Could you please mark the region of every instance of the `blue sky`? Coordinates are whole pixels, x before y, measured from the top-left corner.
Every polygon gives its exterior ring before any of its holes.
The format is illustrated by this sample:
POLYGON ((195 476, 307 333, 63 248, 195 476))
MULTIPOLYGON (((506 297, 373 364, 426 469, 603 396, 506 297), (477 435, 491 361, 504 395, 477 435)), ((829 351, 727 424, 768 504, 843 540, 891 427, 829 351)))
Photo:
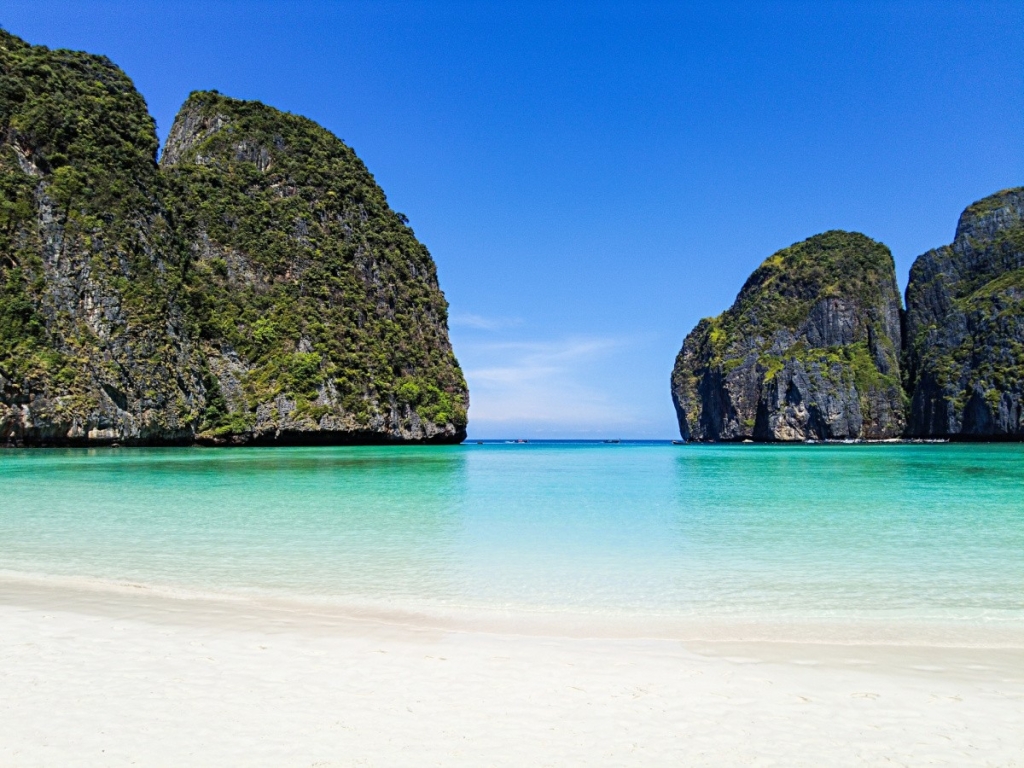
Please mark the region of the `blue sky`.
POLYGON ((828 228, 860 230, 892 247, 902 286, 914 257, 951 239, 958 214, 967 204, 999 189, 1024 183, 1024 2, 563 3, 405 2, 67 2, 4 0, 0 24, 33 43, 105 53, 127 71, 146 98, 164 137, 182 100, 194 89, 213 89, 312 117, 351 144, 432 252, 451 308, 452 339, 471 386, 471 437, 674 437, 677 432, 667 385, 681 340, 699 319, 727 308, 748 274, 773 251, 828 228))

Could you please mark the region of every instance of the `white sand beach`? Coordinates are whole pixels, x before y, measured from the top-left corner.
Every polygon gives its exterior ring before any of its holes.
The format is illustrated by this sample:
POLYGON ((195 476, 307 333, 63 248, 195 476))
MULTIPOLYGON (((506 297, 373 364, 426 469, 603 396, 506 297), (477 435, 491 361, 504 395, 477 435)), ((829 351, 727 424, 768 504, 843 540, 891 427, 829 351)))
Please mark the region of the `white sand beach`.
POLYGON ((1017 649, 787 643, 686 642, 667 638, 534 634, 406 625, 265 607, 255 603, 171 598, 142 591, 93 591, 4 580, 0 589, 0 766, 227 766, 669 766, 1024 766, 1024 651, 1017 649))

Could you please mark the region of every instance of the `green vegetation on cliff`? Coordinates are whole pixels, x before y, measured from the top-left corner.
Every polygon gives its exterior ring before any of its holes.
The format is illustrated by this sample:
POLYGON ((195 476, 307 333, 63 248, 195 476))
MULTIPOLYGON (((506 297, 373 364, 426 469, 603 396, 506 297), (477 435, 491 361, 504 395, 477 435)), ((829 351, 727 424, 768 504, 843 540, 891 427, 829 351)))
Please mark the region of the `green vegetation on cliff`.
POLYGON ((178 115, 159 168, 154 123, 132 82, 105 57, 33 46, 0 30, 0 443, 53 444, 84 442, 186 442, 202 436, 235 441, 458 440, 465 432, 468 391, 447 337, 447 308, 431 258, 349 147, 310 120, 211 93, 193 93, 178 115))
POLYGON ((719 316, 702 320, 687 338, 673 370, 673 395, 684 437, 702 440, 742 439, 793 440, 812 438, 891 437, 903 430, 903 404, 898 363, 900 340, 899 297, 891 254, 885 246, 857 233, 830 231, 781 250, 764 261, 743 286, 732 307, 719 316))
POLYGON ((854 233, 828 232, 782 250, 765 261, 748 279, 732 307, 720 316, 702 320, 685 341, 673 371, 672 390, 683 437, 698 440, 793 440, 829 437, 911 437, 1021 440, 1024 436, 1024 188, 1006 189, 968 206, 961 216, 953 243, 923 254, 913 265, 906 294, 905 332, 901 331, 899 302, 890 254, 884 246, 854 233))
POLYGON ((401 216, 390 209, 384 195, 355 153, 329 132, 309 120, 265 106, 208 92, 192 94, 178 115, 162 159, 172 189, 174 218, 191 248, 187 285, 191 315, 199 337, 215 355, 229 350, 245 363, 236 410, 212 408, 204 428, 216 431, 232 427, 239 417, 252 419, 259 404, 283 396, 296 404, 290 418, 315 422, 330 414, 352 417, 359 428, 370 429, 372 419, 397 406, 427 422, 466 424, 466 385, 447 339, 447 306, 438 288, 434 262, 401 216))
POLYGON ((914 262, 907 291, 907 315, 906 384, 912 398, 909 434, 923 437, 1024 438, 1024 188, 1003 190, 969 206, 961 216, 953 243, 925 253, 914 262))
POLYGON ((171 385, 178 352, 163 329, 169 324, 176 279, 174 239, 162 215, 154 123, 132 82, 105 57, 29 45, 0 29, 0 238, 0 370, 5 380, 0 403, 37 398, 36 417, 43 422, 58 421, 77 431, 97 422, 96 403, 105 389, 113 400, 133 403, 146 427, 174 432, 190 410, 171 385))

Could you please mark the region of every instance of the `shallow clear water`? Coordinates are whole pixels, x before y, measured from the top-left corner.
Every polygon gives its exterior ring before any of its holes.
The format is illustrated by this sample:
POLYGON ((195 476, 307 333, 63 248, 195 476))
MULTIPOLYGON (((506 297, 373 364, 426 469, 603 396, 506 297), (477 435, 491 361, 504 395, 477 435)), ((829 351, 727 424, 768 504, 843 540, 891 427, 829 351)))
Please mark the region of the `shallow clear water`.
POLYGON ((409 607, 480 607, 704 618, 887 619, 1018 624, 1024 620, 1024 445, 673 446, 668 444, 533 444, 426 447, 370 447, 295 449, 141 449, 8 451, 0 453, 0 571, 69 576, 201 591, 253 593, 409 607))

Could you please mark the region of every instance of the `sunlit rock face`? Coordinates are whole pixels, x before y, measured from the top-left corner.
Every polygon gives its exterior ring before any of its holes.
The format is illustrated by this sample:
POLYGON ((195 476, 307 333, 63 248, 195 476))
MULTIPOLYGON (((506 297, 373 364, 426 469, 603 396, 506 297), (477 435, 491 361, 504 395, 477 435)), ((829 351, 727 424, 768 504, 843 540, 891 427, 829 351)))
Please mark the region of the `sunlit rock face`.
POLYGON ((430 255, 351 149, 310 120, 212 93, 193 93, 178 115, 158 166, 155 126, 144 101, 127 76, 105 57, 34 46, 0 30, 0 186, 0 445, 189 444, 404 442, 457 442, 465 437, 468 389, 448 338, 447 308, 430 255))
POLYGON ((910 401, 908 435, 914 437, 969 439, 1024 439, 1024 187, 1001 191, 968 207, 960 217, 953 243, 923 254, 913 264, 907 291, 907 338, 905 366, 910 401))
POLYGON ((732 307, 718 317, 705 319, 686 337, 672 374, 672 394, 683 439, 697 441, 799 441, 811 439, 883 439, 901 436, 905 425, 899 361, 901 344, 900 299, 891 253, 885 246, 857 233, 830 230, 771 255, 748 279, 732 307))
POLYGON ((208 401, 200 438, 215 441, 322 443, 356 441, 458 442, 465 438, 468 390, 448 337, 447 304, 439 287, 434 262, 402 217, 388 206, 385 195, 354 151, 317 123, 256 102, 238 101, 210 91, 191 94, 172 126, 160 164, 167 181, 167 199, 188 259, 195 334, 206 366, 208 401))

